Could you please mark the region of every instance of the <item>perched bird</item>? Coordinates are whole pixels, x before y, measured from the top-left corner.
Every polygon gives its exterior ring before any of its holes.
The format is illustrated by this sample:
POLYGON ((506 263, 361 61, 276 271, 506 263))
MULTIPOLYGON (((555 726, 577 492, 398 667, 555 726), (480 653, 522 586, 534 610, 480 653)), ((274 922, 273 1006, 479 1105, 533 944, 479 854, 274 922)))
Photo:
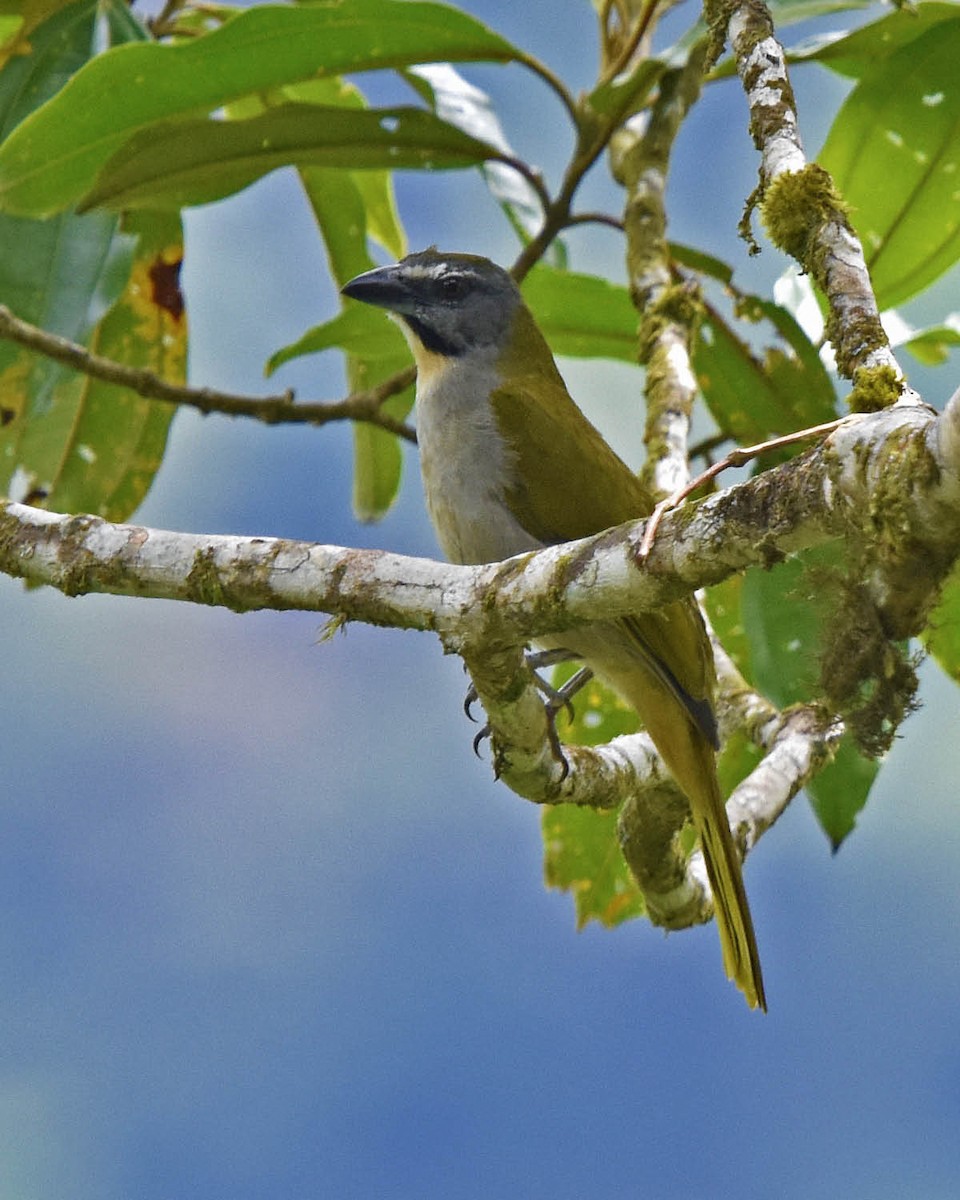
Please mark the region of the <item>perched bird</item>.
MULTIPOLYGON (((427 508, 444 552, 451 561, 468 564, 496 561, 548 545, 584 537, 649 513, 653 505, 647 490, 579 410, 569 394, 542 334, 509 273, 483 257, 430 249, 356 277, 342 289, 346 296, 383 308, 399 320, 417 364, 417 429, 427 508)), ((539 640, 543 648, 564 648, 580 659, 634 707, 688 801, 701 842, 714 898, 725 968, 752 1006, 766 1008, 760 963, 738 855, 728 823, 716 771, 717 730, 712 704, 715 677, 712 653, 699 609, 692 597, 654 611, 592 624, 539 640)))

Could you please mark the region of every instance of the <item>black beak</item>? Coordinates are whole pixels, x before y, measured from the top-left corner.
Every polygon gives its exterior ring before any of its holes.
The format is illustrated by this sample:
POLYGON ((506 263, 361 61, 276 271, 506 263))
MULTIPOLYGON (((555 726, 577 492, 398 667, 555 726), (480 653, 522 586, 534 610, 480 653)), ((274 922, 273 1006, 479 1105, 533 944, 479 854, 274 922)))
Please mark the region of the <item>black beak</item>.
POLYGON ((341 294, 353 299, 398 313, 413 311, 414 300, 407 280, 403 275, 400 264, 393 264, 365 272, 346 283, 341 289, 341 294))

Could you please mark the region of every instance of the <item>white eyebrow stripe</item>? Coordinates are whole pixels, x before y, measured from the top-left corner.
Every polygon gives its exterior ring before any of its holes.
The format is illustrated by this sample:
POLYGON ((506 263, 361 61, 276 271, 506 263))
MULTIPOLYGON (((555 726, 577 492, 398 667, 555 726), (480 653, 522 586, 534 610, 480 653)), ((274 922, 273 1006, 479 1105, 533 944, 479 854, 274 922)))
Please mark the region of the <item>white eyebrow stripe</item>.
POLYGON ((407 268, 408 273, 411 278, 424 278, 433 280, 439 278, 449 270, 448 264, 443 262, 426 265, 412 265, 407 268))

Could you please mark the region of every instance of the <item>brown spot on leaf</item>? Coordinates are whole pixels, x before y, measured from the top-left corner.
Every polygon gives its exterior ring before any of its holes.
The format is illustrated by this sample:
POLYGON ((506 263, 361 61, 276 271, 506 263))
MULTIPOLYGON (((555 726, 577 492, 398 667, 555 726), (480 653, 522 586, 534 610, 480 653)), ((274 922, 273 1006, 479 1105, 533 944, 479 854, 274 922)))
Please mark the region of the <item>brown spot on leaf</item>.
POLYGON ((182 261, 182 257, 178 257, 175 261, 169 262, 158 256, 150 266, 148 274, 152 287, 152 302, 167 312, 176 320, 180 320, 184 311, 184 300, 179 284, 182 261))
POLYGON ((5 427, 14 421, 17 415, 16 410, 2 406, 0 409, 0 427, 5 427))

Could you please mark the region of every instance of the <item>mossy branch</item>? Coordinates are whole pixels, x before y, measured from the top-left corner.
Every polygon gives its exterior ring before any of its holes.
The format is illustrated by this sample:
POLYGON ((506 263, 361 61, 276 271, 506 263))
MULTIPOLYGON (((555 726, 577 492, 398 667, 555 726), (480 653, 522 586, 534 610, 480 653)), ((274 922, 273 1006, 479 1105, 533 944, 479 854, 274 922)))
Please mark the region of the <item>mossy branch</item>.
MULTIPOLYGON (((860 372, 884 369, 897 385, 887 389, 886 398, 891 403, 899 398, 917 402, 884 334, 861 243, 848 218, 846 208, 828 172, 807 160, 802 143, 796 105, 783 49, 777 39, 769 10, 763 0, 708 4, 708 17, 717 42, 729 39, 749 106, 751 134, 761 156, 759 188, 749 202, 745 226, 756 204, 771 242, 797 261, 824 294, 830 310, 826 330, 833 344, 840 374, 856 383, 860 372)), ((851 407, 861 408, 855 386, 851 407)), ((877 388, 870 388, 873 402, 877 399, 877 388)))

